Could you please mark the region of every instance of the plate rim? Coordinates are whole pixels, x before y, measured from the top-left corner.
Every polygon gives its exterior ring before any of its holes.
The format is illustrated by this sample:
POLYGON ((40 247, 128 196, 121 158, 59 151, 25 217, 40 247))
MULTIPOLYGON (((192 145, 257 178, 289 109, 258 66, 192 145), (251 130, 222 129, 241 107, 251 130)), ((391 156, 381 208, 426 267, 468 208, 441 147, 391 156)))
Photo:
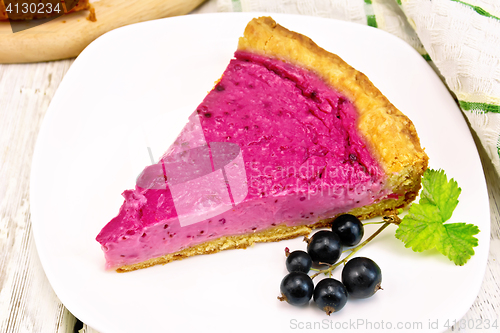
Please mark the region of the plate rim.
MULTIPOLYGON (((36 173, 43 158, 40 154, 50 124, 52 124, 56 115, 56 107, 59 102, 59 98, 61 88, 66 86, 65 80, 74 70, 80 63, 85 61, 87 53, 93 52, 94 46, 99 42, 108 38, 113 38, 134 29, 138 26, 142 27, 150 25, 164 24, 157 21, 167 22, 193 20, 201 16, 210 18, 214 20, 218 17, 228 17, 235 16, 249 18, 261 16, 270 16, 279 21, 279 17, 286 16, 305 20, 313 18, 316 20, 335 21, 343 25, 355 27, 355 29, 371 29, 373 33, 385 35, 386 38, 390 38, 403 47, 410 49, 416 54, 419 54, 411 46, 393 35, 382 30, 362 25, 357 23, 327 18, 322 18, 311 16, 291 14, 252 12, 244 13, 209 13, 174 17, 157 20, 138 23, 122 27, 111 31, 99 37, 87 47, 75 61, 70 68, 63 79, 54 95, 48 108, 39 131, 32 159, 32 166, 30 174, 30 206, 33 235, 37 251, 44 271, 54 291, 64 305, 73 313, 73 308, 77 316, 80 309, 71 302, 67 302, 67 295, 63 292, 59 286, 54 286, 52 272, 45 253, 43 247, 39 229, 41 226, 39 222, 39 210, 37 201, 39 197, 38 187, 38 181, 36 177, 36 173)), ((488 255, 482 257, 482 271, 480 275, 482 281, 487 268, 487 263, 488 255)), ((84 314, 81 318, 92 327, 93 320, 84 314)), ((482 227, 481 233, 487 232, 490 235, 490 225, 488 222, 486 230, 482 227)), ((484 174, 477 176, 481 177, 482 183, 487 192, 484 174)), ((477 287, 476 295, 478 294, 482 284, 480 282, 477 287)), ((490 238, 486 237, 488 244, 484 245, 489 249, 490 243, 490 238)), ((491 220, 489 209, 485 214, 491 220)), ((461 314, 461 318, 468 310, 461 314)), ((103 332, 108 330, 104 328, 103 332)), ((479 159, 478 153, 476 158, 479 159)))

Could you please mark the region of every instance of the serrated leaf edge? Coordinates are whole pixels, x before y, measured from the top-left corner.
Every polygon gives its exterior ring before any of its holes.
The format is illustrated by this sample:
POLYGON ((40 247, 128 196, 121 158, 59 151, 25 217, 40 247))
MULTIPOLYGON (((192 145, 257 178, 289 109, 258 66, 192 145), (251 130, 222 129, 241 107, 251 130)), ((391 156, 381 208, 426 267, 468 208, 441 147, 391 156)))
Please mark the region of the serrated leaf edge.
MULTIPOLYGON (((419 205, 422 201, 425 197, 427 202, 422 203, 423 204, 432 205, 436 207, 438 211, 440 211, 439 206, 435 204, 433 200, 432 200, 426 195, 420 198, 418 203, 410 205, 409 209, 409 213, 403 218, 401 223, 396 230, 395 237, 400 240, 404 243, 405 248, 411 248, 414 252, 418 252, 418 253, 435 248, 442 254, 446 256, 449 260, 453 262, 455 265, 462 266, 475 254, 474 247, 477 247, 479 242, 477 238, 473 236, 476 235, 481 231, 476 225, 463 222, 459 222, 447 223, 447 222, 451 217, 459 202, 458 198, 463 190, 458 186, 458 182, 453 178, 448 179, 443 169, 438 169, 437 171, 433 169, 427 169, 424 173, 423 177, 432 172, 438 173, 438 174, 442 173, 444 176, 448 184, 452 183, 456 186, 458 190, 457 203, 454 207, 449 218, 443 221, 441 214, 439 219, 441 222, 441 224, 445 230, 444 225, 450 225, 463 223, 467 226, 475 226, 475 233, 469 235, 477 241, 475 243, 470 249, 473 253, 464 258, 464 262, 455 260, 448 254, 443 253, 434 243, 431 247, 421 250, 416 250, 413 246, 408 244, 409 240, 405 242, 401 237, 401 233, 398 234, 399 229, 404 222, 406 218, 410 219, 414 215, 410 213, 411 208, 415 205, 419 205)), ((422 186, 424 186, 424 182, 422 179, 422 186)), ((424 190, 422 187, 421 194, 424 190)), ((439 221, 434 221, 432 222, 436 223, 439 221)), ((447 235, 449 236, 451 240, 451 236, 447 235)))

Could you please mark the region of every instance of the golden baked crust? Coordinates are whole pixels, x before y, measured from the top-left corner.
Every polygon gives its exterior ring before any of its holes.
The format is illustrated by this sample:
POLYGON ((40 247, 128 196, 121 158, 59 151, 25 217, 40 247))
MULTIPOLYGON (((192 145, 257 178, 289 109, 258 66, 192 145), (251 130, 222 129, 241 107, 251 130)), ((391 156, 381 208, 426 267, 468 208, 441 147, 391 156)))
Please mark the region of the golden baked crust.
MULTIPOLYGON (((405 207, 415 199, 420 188, 420 179, 427 166, 428 157, 420 146, 419 138, 412 122, 389 102, 385 96, 371 83, 367 77, 347 64, 339 57, 322 49, 306 36, 290 31, 280 26, 270 17, 262 17, 253 20, 248 24, 243 37, 239 41, 239 50, 257 53, 291 62, 314 72, 325 80, 331 87, 340 92, 353 103, 359 113, 358 128, 386 173, 386 185, 392 192, 400 194, 398 198, 389 198, 366 206, 353 209, 349 212, 362 220, 391 213, 395 209, 405 207)), ((334 216, 309 225, 294 227, 281 225, 262 231, 248 234, 224 237, 143 262, 118 268, 117 272, 127 272, 159 264, 164 264, 196 255, 213 253, 228 249, 245 248, 257 242, 273 242, 308 235, 315 228, 330 226, 334 216)))
MULTIPOLYGON (((50 13, 46 13, 45 7, 38 7, 34 14, 31 10, 26 13, 17 13, 11 12, 9 15, 6 11, 6 6, 4 0, 0 0, 0 21, 13 20, 29 20, 34 19, 45 18, 53 16, 57 16, 60 14, 56 12, 50 13)), ((61 10, 66 14, 78 11, 85 10, 90 8, 89 0, 79 0, 77 4, 70 10, 67 10, 66 5, 64 0, 61 0, 61 10)), ((37 5, 41 3, 40 1, 28 0, 24 0, 23 2, 17 1, 20 7, 22 3, 27 3, 28 5, 32 3, 37 5)), ((43 4, 47 4, 47 2, 43 2, 43 4)))
POLYGON ((397 193, 403 194, 409 191, 418 191, 420 187, 420 179, 427 166, 428 158, 421 146, 413 123, 388 100, 372 83, 364 74, 351 67, 338 56, 321 48, 306 36, 290 31, 279 25, 270 17, 261 17, 252 20, 247 26, 243 36, 239 41, 238 49, 277 58, 297 65, 314 72, 333 88, 341 93, 353 103, 358 112, 358 128, 385 171, 388 178, 386 184, 397 193))

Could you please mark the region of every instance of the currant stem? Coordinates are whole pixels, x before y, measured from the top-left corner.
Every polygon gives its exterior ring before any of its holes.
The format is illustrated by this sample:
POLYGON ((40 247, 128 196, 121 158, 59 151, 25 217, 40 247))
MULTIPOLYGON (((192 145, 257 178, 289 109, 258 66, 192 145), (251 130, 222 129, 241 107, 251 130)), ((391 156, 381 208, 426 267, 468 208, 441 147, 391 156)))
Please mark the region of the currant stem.
POLYGON ((341 260, 335 264, 324 270, 313 269, 318 272, 311 276, 311 280, 323 273, 326 275, 328 274, 331 278, 331 272, 337 267, 341 264, 344 263, 344 264, 358 251, 377 236, 379 234, 388 226, 392 223, 399 224, 400 220, 395 214, 390 216, 386 216, 383 218, 385 222, 379 229, 363 242, 361 244, 350 250, 351 253, 341 260))
POLYGON ((373 224, 382 224, 386 222, 384 221, 381 221, 377 222, 367 222, 363 223, 363 226, 373 224))
POLYGON ((388 215, 383 217, 383 221, 373 222, 367 222, 363 223, 363 227, 364 225, 377 224, 381 224, 389 222, 389 223, 393 223, 397 225, 399 225, 401 221, 401 220, 398 215, 394 214, 388 215))

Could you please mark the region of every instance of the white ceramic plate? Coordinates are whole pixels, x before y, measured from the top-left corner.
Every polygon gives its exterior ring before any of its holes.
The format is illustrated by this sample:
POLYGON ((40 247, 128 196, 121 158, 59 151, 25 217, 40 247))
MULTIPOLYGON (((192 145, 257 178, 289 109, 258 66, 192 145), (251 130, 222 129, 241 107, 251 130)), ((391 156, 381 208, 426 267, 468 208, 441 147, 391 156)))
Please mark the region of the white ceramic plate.
MULTIPOLYGON (((105 271, 103 254, 95 238, 103 226, 116 215, 122 202, 121 192, 134 186, 136 177, 150 161, 148 146, 156 157, 171 144, 189 115, 218 79, 231 58, 246 24, 256 13, 185 16, 149 22, 117 29, 97 39, 76 60, 62 82, 51 104, 38 138, 33 164, 31 187, 31 204, 34 234, 40 258, 48 278, 59 298, 76 317, 101 332, 192 332, 196 331, 281 332, 311 327, 359 332, 404 328, 419 331, 442 331, 467 312, 480 288, 488 254, 490 221, 487 191, 477 151, 463 117, 444 85, 422 57, 401 40, 380 30, 345 22, 302 16, 273 15, 279 24, 308 36, 325 49, 338 54, 354 67, 364 72, 387 97, 414 122, 433 168, 443 168, 462 188, 461 200, 450 222, 473 222, 481 228, 475 256, 463 267, 458 267, 436 252, 414 253, 394 237, 395 228, 389 228, 359 254, 374 259, 383 270, 383 290, 368 300, 350 300, 342 311, 329 317, 315 307, 297 308, 277 300, 280 282, 286 273, 283 248, 305 249, 305 243, 298 239, 193 258, 126 274, 105 271), (159 127, 165 129, 159 133, 153 130, 159 127)), ((366 233, 372 233, 377 226, 369 226, 366 233)))

